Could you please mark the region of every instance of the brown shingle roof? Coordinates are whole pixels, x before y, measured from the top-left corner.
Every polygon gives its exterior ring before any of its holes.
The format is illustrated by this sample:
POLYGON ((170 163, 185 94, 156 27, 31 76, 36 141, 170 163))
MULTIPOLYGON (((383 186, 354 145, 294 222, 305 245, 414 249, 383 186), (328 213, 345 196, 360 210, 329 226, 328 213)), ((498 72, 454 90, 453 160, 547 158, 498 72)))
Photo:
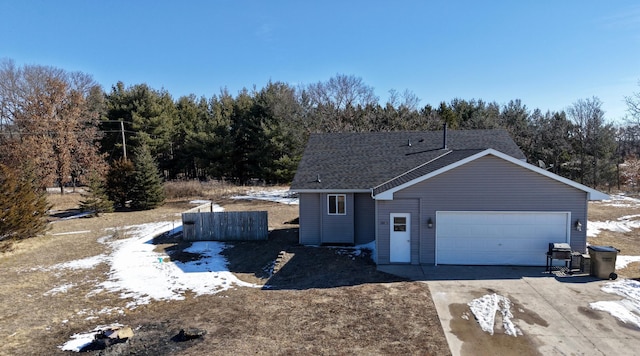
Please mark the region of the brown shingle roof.
POLYGON ((525 159, 524 155, 505 130, 447 130, 447 149, 443 149, 443 131, 411 132, 332 133, 311 135, 291 186, 292 190, 358 190, 375 188, 378 193, 473 155, 486 149, 491 148, 519 159, 525 159))

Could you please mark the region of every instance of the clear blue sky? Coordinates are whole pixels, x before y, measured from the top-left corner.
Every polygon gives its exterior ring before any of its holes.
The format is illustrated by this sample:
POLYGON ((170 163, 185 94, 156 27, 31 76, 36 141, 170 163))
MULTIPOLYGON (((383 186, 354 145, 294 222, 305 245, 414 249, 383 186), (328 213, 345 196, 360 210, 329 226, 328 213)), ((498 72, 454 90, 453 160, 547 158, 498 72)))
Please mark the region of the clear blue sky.
POLYGON ((269 80, 286 82, 293 85, 325 81, 339 73, 361 77, 384 102, 390 89, 413 91, 421 100, 420 105, 435 104, 455 98, 495 101, 502 105, 518 97, 529 109, 562 110, 577 100, 597 96, 602 100, 607 119, 612 122, 625 115, 624 97, 640 90, 640 2, 627 0, 607 1, 576 0, 486 1, 332 1, 265 1, 182 1, 0 0, 0 58, 11 58, 18 64, 40 64, 89 73, 108 91, 119 80, 127 85, 146 83, 156 89, 164 88, 175 98, 189 94, 210 97, 226 86, 233 95, 244 87, 264 87, 269 80))

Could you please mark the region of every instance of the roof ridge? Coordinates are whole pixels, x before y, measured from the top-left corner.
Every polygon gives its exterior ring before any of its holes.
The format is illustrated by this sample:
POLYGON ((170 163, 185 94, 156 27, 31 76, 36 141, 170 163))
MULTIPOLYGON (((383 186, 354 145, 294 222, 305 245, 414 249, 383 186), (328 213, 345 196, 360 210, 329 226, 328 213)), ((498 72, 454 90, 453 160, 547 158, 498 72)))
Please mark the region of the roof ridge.
POLYGON ((452 150, 448 150, 448 151, 430 160, 411 169, 405 172, 404 172, 399 175, 384 182, 372 188, 374 190, 384 185, 412 172, 445 156, 454 151, 452 150))

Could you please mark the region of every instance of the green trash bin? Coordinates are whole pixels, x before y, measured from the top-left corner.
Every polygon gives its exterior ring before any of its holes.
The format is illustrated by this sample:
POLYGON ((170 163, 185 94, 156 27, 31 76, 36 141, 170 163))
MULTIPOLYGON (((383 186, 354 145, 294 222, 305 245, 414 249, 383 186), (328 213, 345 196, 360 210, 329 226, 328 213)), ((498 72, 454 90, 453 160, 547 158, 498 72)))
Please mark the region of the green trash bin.
POLYGON ((615 272, 615 267, 618 250, 614 247, 610 246, 588 246, 591 263, 590 274, 598 278, 605 279, 610 279, 614 280, 618 278, 615 272))

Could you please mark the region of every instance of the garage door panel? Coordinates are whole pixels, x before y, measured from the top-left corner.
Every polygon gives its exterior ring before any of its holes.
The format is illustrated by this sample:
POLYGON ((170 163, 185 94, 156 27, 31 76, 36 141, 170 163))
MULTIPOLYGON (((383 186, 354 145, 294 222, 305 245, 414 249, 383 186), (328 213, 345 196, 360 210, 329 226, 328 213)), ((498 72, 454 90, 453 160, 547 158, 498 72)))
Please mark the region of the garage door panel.
POLYGON ((549 242, 569 242, 568 233, 569 213, 565 212, 459 212, 438 212, 436 226, 436 259, 438 264, 514 265, 545 265, 546 261, 545 255, 549 242))

